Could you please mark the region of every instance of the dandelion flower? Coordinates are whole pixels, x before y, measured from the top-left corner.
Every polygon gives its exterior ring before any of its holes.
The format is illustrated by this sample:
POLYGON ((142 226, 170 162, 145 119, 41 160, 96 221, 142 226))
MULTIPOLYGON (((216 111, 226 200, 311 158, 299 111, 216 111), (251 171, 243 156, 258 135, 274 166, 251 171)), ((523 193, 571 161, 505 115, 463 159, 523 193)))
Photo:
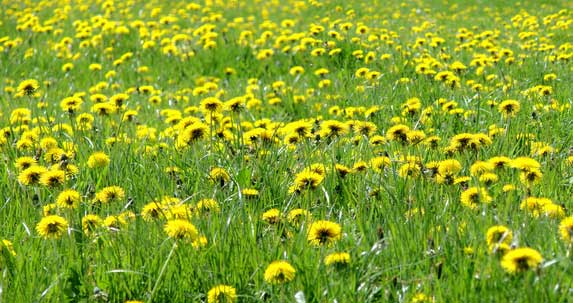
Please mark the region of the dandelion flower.
MULTIPOLYGON (((353 171, 352 169, 344 165, 340 164, 335 164, 335 170, 339 176, 343 178, 347 175, 352 173, 353 171)), ((371 165, 373 165, 372 163, 371 165)))
POLYGON ((104 226, 113 231, 117 231, 121 229, 121 227, 127 224, 126 220, 121 216, 117 216, 111 215, 106 217, 103 221, 103 226, 104 226))
POLYGON ((332 244, 337 241, 341 238, 341 226, 337 223, 324 220, 320 220, 312 223, 309 229, 307 236, 307 240, 313 245, 318 246, 325 245, 327 246, 332 244))
POLYGON ((209 176, 211 181, 216 184, 223 186, 228 182, 230 181, 230 176, 224 168, 222 168, 216 167, 211 170, 209 176))
POLYGON ((336 253, 333 253, 326 256, 324 260, 325 265, 329 266, 331 265, 338 266, 342 266, 346 265, 350 263, 350 254, 349 254, 345 252, 340 252, 336 253))
POLYGON ((320 129, 319 131, 320 137, 325 138, 332 138, 346 134, 349 130, 349 129, 348 125, 342 122, 335 120, 326 120, 320 124, 320 129))
POLYGON ((50 215, 42 218, 36 226, 36 230, 40 236, 46 239, 57 239, 61 237, 68 228, 68 223, 65 218, 57 215, 50 215))
POLYGON ((91 109, 92 112, 97 114, 101 116, 107 116, 116 112, 116 105, 110 102, 103 102, 101 103, 97 103, 92 106, 91 109))
POLYGON ((404 164, 399 168, 398 175, 403 178, 414 178, 420 175, 421 169, 419 165, 415 163, 410 162, 404 164))
POLYGON ((500 225, 496 225, 498 226, 493 226, 488 229, 486 234, 486 238, 488 246, 491 250, 497 249, 498 246, 502 244, 510 245, 513 238, 512 231, 507 227, 500 225))
POLYGON ((57 206, 61 208, 65 208, 74 209, 78 207, 81 200, 81 196, 80 193, 75 190, 65 190, 60 193, 57 198, 56 201, 57 206))
POLYGON ((125 196, 125 192, 121 187, 117 186, 109 186, 104 188, 95 194, 95 201, 93 202, 105 204, 112 202, 124 200, 125 196))
POLYGON ((208 98, 203 99, 200 104, 201 109, 206 113, 217 113, 221 111, 222 111, 224 105, 223 102, 216 98, 212 97, 208 97, 208 98))
POLYGON ((81 105, 84 101, 80 98, 71 96, 73 97, 67 97, 63 99, 60 103, 61 108, 64 112, 73 113, 79 110, 81 105))
POLYGON ((410 128, 408 126, 401 124, 400 124, 392 126, 387 132, 386 135, 388 139, 389 140, 394 141, 401 142, 403 143, 408 141, 408 137, 407 136, 408 132, 410 132, 410 128))
POLYGON ((457 160, 453 159, 449 159, 438 162, 437 169, 437 178, 438 183, 442 183, 451 184, 454 182, 456 174, 461 171, 462 167, 461 163, 457 160))
POLYGON ((163 211, 161 205, 157 202, 154 201, 147 204, 142 208, 141 214, 142 218, 146 221, 152 221, 161 217, 163 211))
POLYGON ((528 198, 524 199, 520 205, 520 209, 524 210, 533 217, 538 217, 543 214, 547 206, 553 204, 551 200, 547 198, 527 197, 528 198))
POLYGON ((466 206, 472 209, 476 209, 480 203, 491 203, 492 199, 485 189, 476 187, 471 187, 461 193, 461 203, 466 206))
POLYGON ((541 180, 543 176, 543 173, 538 169, 533 169, 529 170, 525 170, 520 173, 520 181, 525 185, 530 186, 536 184, 538 184, 541 180))
POLYGON ((241 194, 247 199, 253 199, 259 196, 259 191, 255 189, 251 188, 245 188, 241 190, 241 194))
POLYGON ((65 172, 61 170, 51 170, 43 173, 40 178, 40 184, 45 186, 52 187, 58 186, 63 184, 65 180, 65 172))
POLYGON ((434 301, 435 300, 431 297, 423 293, 418 293, 414 295, 410 301, 410 303, 433 303, 434 301))
POLYGON ((19 171, 22 171, 34 165, 36 165, 37 161, 37 160, 32 157, 25 156, 23 157, 18 157, 20 158, 16 159, 15 166, 19 171))
POLYGON ((208 300, 206 301, 209 303, 220 303, 224 302, 231 303, 236 301, 237 297, 235 288, 227 285, 217 285, 209 290, 207 296, 208 300))
POLYGON ((510 251, 505 254, 502 259, 501 264, 502 268, 508 273, 513 274, 526 271, 530 269, 534 269, 539 266, 543 259, 542 255, 536 250, 531 248, 519 248, 510 251))
POLYGON ((170 220, 165 224, 164 229, 166 233, 170 238, 179 239, 188 239, 195 240, 198 236, 198 231, 194 225, 187 220, 179 219, 173 219, 175 220, 170 220))
POLYGON ((265 271, 264 276, 265 281, 270 284, 281 284, 289 282, 293 280, 295 276, 296 271, 294 267, 286 261, 274 261, 269 265, 265 271))
POLYGON ((572 243, 573 241, 573 217, 567 217, 562 220, 559 225, 559 232, 562 240, 568 243, 572 243))
POLYGON ((4 252, 6 252, 13 257, 16 256, 16 253, 13 247, 13 243, 11 241, 4 239, 1 241, 0 242, 0 255, 3 255, 4 252))
POLYGON ((290 211, 287 215, 287 219, 289 223, 294 225, 298 225, 304 221, 309 219, 312 217, 310 212, 308 210, 297 208, 299 209, 294 209, 290 211))
POLYGON ((202 139, 206 137, 209 133, 209 129, 207 125, 203 123, 199 122, 200 123, 195 123, 183 129, 179 134, 177 138, 177 145, 183 147, 189 145, 202 139))
POLYGON ((543 211, 546 216, 553 219, 560 219, 564 217, 565 217, 565 212, 562 206, 557 204, 552 203, 544 206, 543 211))
POLYGON ((82 229, 85 234, 89 236, 93 234, 97 229, 103 225, 103 221, 99 216, 92 214, 86 214, 82 219, 82 229))
POLYGON ((199 237, 191 243, 192 247, 196 249, 201 248, 206 246, 208 242, 206 237, 205 236, 201 236, 199 237))
POLYGON ((18 85, 17 90, 19 94, 23 95, 27 95, 29 96, 34 94, 39 87, 39 84, 37 80, 33 79, 28 79, 23 81, 18 85))
POLYGON ((511 163, 511 159, 507 157, 503 156, 498 156, 496 157, 492 157, 486 161, 492 164, 493 164, 494 168, 497 169, 503 168, 507 166, 507 165, 511 163))
POLYGON ((87 164, 89 168, 102 168, 108 166, 110 162, 110 159, 108 155, 103 152, 96 152, 92 154, 91 154, 88 159, 87 164))
POLYGON ((305 169, 296 176, 294 181, 294 185, 290 188, 289 192, 291 193, 300 192, 307 189, 316 189, 320 185, 324 178, 324 176, 314 171, 307 169, 305 169))
POLYGON ((33 165, 23 170, 18 176, 18 181, 23 185, 35 185, 40 183, 41 178, 43 174, 47 172, 47 171, 46 167, 33 165))
POLYGON ((541 167, 540 163, 534 159, 527 157, 519 157, 514 159, 510 162, 510 166, 513 168, 520 169, 518 170, 524 171, 539 170, 541 167))
POLYGON ((519 112, 520 108, 520 104, 518 101, 514 100, 506 100, 502 102, 501 102, 498 107, 498 111, 505 117, 512 117, 516 115, 519 112))
POLYGON ((280 220, 280 212, 278 209, 274 208, 263 213, 262 216, 263 221, 267 222, 269 224, 277 224, 280 220))
POLYGON ((195 208, 196 210, 199 214, 209 214, 214 213, 212 214, 218 213, 220 212, 220 208, 217 201, 213 199, 203 199, 199 201, 198 201, 195 208))
POLYGON ((479 177, 479 181, 483 183, 487 186, 489 186, 495 183, 499 180, 499 178, 496 174, 492 173, 484 173, 479 177))

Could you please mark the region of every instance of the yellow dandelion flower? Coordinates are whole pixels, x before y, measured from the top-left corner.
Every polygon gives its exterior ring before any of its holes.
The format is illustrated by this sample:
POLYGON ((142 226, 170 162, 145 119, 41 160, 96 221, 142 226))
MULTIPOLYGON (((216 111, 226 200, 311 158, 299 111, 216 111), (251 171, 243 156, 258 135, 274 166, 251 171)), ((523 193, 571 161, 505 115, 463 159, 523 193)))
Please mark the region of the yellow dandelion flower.
POLYGON ((73 97, 67 97, 63 99, 60 103, 60 108, 61 106, 62 111, 69 113, 73 113, 79 110, 81 105, 84 101, 80 98, 71 96, 73 97))
POLYGON ((259 196, 259 192, 257 189, 249 188, 245 188, 241 189, 241 193, 245 199, 253 199, 258 197, 259 196))
POLYGON ((289 74, 293 76, 294 76, 298 75, 303 74, 305 70, 304 69, 302 66, 295 66, 291 68, 290 67, 289 74))
POLYGON ((106 217, 103 221, 103 226, 107 227, 109 230, 114 231, 119 231, 123 226, 127 225, 127 221, 121 216, 117 216, 111 215, 106 217))
POLYGON ((11 241, 4 239, 3 238, 1 242, 0 240, 0 256, 4 254, 4 252, 6 252, 13 257, 14 257, 17 255, 14 249, 13 244, 11 241))
POLYGON ((496 247, 502 244, 510 245, 513 238, 513 235, 511 230, 505 226, 501 225, 496 225, 498 226, 493 226, 488 229, 486 235, 486 240, 489 248, 492 250, 496 247))
POLYGON ((163 211, 162 207, 158 202, 154 201, 145 205, 142 209, 141 214, 142 218, 146 221, 152 221, 161 218, 162 215, 163 217, 163 211))
POLYGON ((116 108, 115 104, 114 104, 110 102, 103 102, 101 103, 97 103, 92 106, 91 109, 92 112, 97 114, 101 116, 107 116, 112 114, 116 112, 117 108, 116 108))
POLYGON ((539 170, 541 167, 540 163, 534 159, 527 157, 519 157, 514 159, 510 162, 510 166, 513 168, 520 169, 518 170, 524 171, 539 170))
POLYGON ((408 142, 408 138, 407 134, 410 132, 410 128, 407 126, 402 124, 398 124, 393 126, 386 132, 386 137, 391 141, 395 141, 399 142, 404 143, 408 142))
POLYGON ((203 99, 200 104, 201 110, 205 113, 217 113, 222 111, 223 109, 223 102, 216 98, 212 97, 208 97, 208 98, 203 99))
POLYGON ((421 166, 416 163, 408 162, 410 163, 406 163, 401 166, 400 167, 398 171, 398 175, 403 178, 414 178, 419 176, 421 172, 421 166))
POLYGON ((65 182, 65 178, 66 176, 64 171, 59 169, 57 170, 50 170, 43 173, 40 178, 40 184, 44 186, 53 187, 61 185, 65 182))
POLYGON ((320 129, 318 133, 319 134, 321 138, 335 138, 335 137, 344 135, 348 133, 349 129, 348 125, 342 122, 335 120, 325 120, 327 121, 323 121, 320 125, 320 129))
POLYGON ((33 165, 23 170, 18 176, 18 181, 23 185, 34 185, 39 184, 41 179, 42 175, 48 171, 45 167, 41 166, 33 165))
POLYGON ((434 298, 423 293, 416 293, 412 298, 410 301, 410 303, 433 303, 435 302, 434 298))
POLYGON ((344 165, 340 164, 335 164, 335 170, 339 176, 343 178, 347 175, 352 173, 353 171, 352 169, 344 165))
POLYGON ((496 156, 498 157, 493 157, 487 160, 487 162, 491 163, 494 167, 496 169, 498 169, 503 168, 510 164, 512 160, 510 158, 503 156, 496 156))
POLYGON ((506 100, 501 102, 498 106, 498 111, 505 117, 512 117, 516 115, 519 112, 520 108, 520 104, 518 101, 514 100, 506 100))
POLYGON ((231 178, 227 171, 224 168, 216 167, 210 170, 209 177, 211 181, 212 182, 221 186, 223 186, 230 181, 231 178))
POLYGON ((544 206, 543 211, 546 216, 553 219, 560 219, 564 217, 565 217, 565 211, 561 205, 551 203, 544 206))
POLYGON ((489 162, 485 161, 480 161, 478 160, 473 163, 470 168, 470 174, 473 176, 479 176, 483 174, 491 171, 495 168, 493 164, 489 162))
POLYGON ((215 214, 220 212, 220 208, 218 203, 216 200, 212 199, 203 199, 199 201, 198 201, 195 207, 196 212, 203 215, 210 214, 215 214))
POLYGON ((99 191, 95 194, 95 198, 94 202, 99 203, 105 204, 118 201, 122 201, 125 197, 125 192, 122 187, 116 186, 108 186, 99 191))
POLYGON ((196 227, 190 222, 186 220, 180 219, 173 219, 175 220, 170 220, 164 225, 164 230, 169 237, 177 240, 182 239, 188 239, 193 240, 197 239, 198 235, 198 231, 196 227))
POLYGON ((283 284, 292 281, 295 277, 296 270, 291 264, 286 261, 274 261, 269 265, 265 271, 264 276, 265 281, 270 284, 283 284))
POLYGON ((108 166, 110 162, 110 159, 108 155, 103 152, 96 152, 92 154, 91 154, 88 159, 87 164, 89 168, 102 168, 108 166))
POLYGON ((57 209, 57 207, 56 203, 51 203, 44 205, 42 211, 43 209, 43 215, 46 216, 53 215, 57 209))
POLYGON ((530 197, 525 198, 520 205, 520 209, 524 210, 529 214, 534 217, 538 217, 543 214, 546 207, 547 206, 553 204, 553 203, 550 199, 546 198, 530 197))
POLYGON ((460 200, 463 205, 472 209, 478 209, 479 204, 486 203, 490 203, 492 200, 491 196, 487 192, 484 188, 474 187, 470 187, 461 193, 461 197, 460 200))
POLYGON ((499 180, 499 178, 496 174, 492 173, 484 173, 479 177, 479 181, 487 186, 489 186, 495 183, 499 180))
POLYGON ((365 172, 368 168, 368 163, 364 161, 359 161, 355 163, 354 164, 352 168, 353 172, 365 172))
POLYGON ((573 243, 573 217, 567 217, 567 218, 562 219, 559 225, 559 233, 561 237, 561 239, 567 243, 573 243))
POLYGON ((170 205, 164 212, 165 215, 168 220, 175 219, 183 219, 187 220, 193 217, 192 209, 187 205, 185 204, 180 204, 176 205, 170 205))
POLYGON ((56 203, 58 207, 63 208, 76 209, 79 205, 81 200, 81 196, 80 193, 75 190, 69 189, 61 192, 58 196, 56 200, 56 203))
POLYGON ((15 166, 19 171, 22 171, 32 166, 37 164, 37 160, 32 157, 24 156, 25 157, 20 157, 16 159, 15 166))
POLYGON ((334 266, 344 266, 349 264, 350 262, 350 254, 345 252, 339 252, 337 253, 333 253, 326 256, 324 260, 325 265, 329 266, 333 265, 334 266))
POLYGON ((82 229, 85 234, 89 236, 94 234, 97 229, 103 225, 103 220, 98 216, 94 214, 86 214, 82 219, 82 229))
POLYGON ((198 249, 204 247, 208 244, 207 238, 205 236, 201 236, 192 242, 192 247, 196 249, 198 249))
POLYGON ((532 169, 528 170, 523 170, 520 174, 520 180, 522 184, 529 186, 536 184, 538 184, 541 180, 543 175, 542 172, 538 169, 532 169))
POLYGON ((47 239, 57 239, 61 237, 68 228, 68 223, 66 219, 60 216, 56 215, 50 215, 42 218, 36 226, 36 230, 41 237, 47 239))
POLYGON ((269 224, 276 224, 280 222, 280 218, 281 214, 279 210, 275 208, 274 208, 267 211, 262 214, 262 220, 268 223, 269 224))
POLYGON ((33 79, 28 79, 21 82, 20 83, 17 88, 17 92, 22 95, 26 95, 30 96, 34 94, 37 90, 39 87, 39 83, 37 80, 33 79))
POLYGON ((327 246, 331 245, 340 239, 341 239, 342 233, 341 235, 342 230, 341 226, 337 223, 324 220, 320 220, 312 223, 310 227, 307 235, 307 239, 310 244, 317 246, 325 245, 327 246))
POLYGON ((116 108, 120 108, 123 104, 123 103, 129 99, 129 95, 122 93, 111 96, 109 99, 109 103, 110 103, 116 106, 116 108))
POLYGON ((526 271, 530 269, 536 269, 540 264, 544 260, 542 256, 537 250, 530 248, 518 248, 510 251, 506 253, 503 257, 501 261, 501 265, 504 270, 510 274, 514 274, 526 271))
POLYGON ((217 285, 209 290, 207 296, 207 303, 222 303, 224 302, 231 303, 236 301, 237 297, 235 288, 227 285, 217 285))
POLYGON ((287 215, 287 219, 290 224, 295 225, 299 225, 305 220, 310 220, 312 217, 311 213, 307 210, 298 208, 299 209, 294 209, 290 211, 287 215))

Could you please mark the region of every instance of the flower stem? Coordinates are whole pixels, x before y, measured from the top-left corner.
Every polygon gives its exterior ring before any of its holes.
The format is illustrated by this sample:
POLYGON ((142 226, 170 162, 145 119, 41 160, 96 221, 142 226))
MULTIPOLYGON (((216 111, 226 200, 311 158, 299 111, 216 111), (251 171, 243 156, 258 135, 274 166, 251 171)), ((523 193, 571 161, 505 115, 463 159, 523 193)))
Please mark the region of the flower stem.
POLYGON ((175 242, 172 247, 162 267, 158 277, 153 288, 149 297, 148 302, 152 302, 152 300, 155 294, 160 283, 162 277, 173 254, 174 253, 177 246, 177 242, 175 242))

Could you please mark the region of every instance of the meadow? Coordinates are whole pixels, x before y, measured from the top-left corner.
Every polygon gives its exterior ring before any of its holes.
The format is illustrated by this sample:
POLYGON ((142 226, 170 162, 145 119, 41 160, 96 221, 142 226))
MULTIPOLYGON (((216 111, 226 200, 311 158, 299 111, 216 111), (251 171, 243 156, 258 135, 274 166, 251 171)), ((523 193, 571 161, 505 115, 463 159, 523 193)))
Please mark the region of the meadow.
POLYGON ((0 0, 0 228, 0 302, 569 302, 573 296, 573 198, 573 64, 573 3, 565 0, 479 1, 431 0, 398 1, 276 0, 135 1, 91 0, 67 1, 0 0))

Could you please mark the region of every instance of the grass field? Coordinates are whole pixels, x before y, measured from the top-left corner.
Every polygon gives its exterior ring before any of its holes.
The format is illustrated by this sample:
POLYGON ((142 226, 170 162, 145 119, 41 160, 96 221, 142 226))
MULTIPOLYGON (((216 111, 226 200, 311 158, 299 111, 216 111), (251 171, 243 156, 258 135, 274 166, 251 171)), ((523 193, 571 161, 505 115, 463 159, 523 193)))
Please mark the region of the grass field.
POLYGON ((0 12, 0 181, 0 302, 569 302, 573 296, 573 200, 573 64, 573 4, 569 1, 318 1, 118 1, 108 0, 52 1, 1 1, 0 12))

